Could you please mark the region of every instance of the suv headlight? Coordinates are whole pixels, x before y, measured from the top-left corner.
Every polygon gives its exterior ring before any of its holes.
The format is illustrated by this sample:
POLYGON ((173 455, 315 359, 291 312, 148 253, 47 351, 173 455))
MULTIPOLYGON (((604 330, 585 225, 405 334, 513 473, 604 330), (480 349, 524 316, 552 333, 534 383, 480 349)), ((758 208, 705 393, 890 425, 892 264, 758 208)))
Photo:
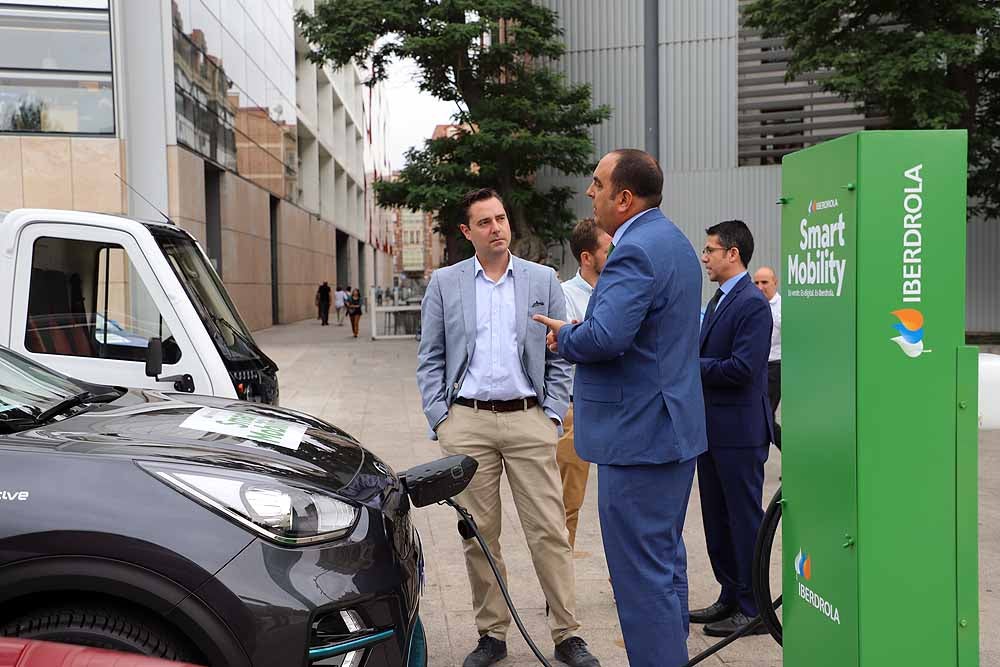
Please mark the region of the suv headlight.
POLYGON ((143 462, 137 462, 142 469, 189 497, 264 538, 285 546, 300 546, 335 539, 346 535, 354 525, 358 516, 357 508, 320 490, 293 484, 255 473, 224 470, 202 466, 189 466, 143 462))

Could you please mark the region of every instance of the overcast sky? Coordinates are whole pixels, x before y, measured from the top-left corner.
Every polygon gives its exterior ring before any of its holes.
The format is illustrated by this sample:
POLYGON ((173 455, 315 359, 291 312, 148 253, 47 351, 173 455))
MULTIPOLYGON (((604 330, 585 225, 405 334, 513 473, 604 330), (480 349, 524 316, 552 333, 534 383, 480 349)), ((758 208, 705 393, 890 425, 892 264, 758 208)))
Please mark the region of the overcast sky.
POLYGON ((436 125, 450 123, 452 115, 456 109, 454 104, 441 101, 426 93, 419 91, 416 80, 419 74, 419 68, 412 60, 397 61, 391 65, 389 77, 385 84, 385 93, 388 106, 388 156, 392 170, 400 170, 404 165, 404 153, 412 146, 422 146, 424 141, 430 137, 436 125))

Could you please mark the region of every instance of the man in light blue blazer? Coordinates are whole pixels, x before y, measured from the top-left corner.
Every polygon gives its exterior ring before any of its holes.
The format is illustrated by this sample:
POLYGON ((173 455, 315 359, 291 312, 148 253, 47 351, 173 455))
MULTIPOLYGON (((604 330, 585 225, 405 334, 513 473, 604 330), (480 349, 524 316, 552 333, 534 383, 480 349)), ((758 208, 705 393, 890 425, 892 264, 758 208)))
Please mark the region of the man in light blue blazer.
MULTIPOLYGON (((506 573, 499 540, 501 530, 500 477, 506 473, 541 587, 550 609, 549 624, 557 659, 574 667, 600 667, 578 634, 580 626, 575 617, 575 570, 565 522, 561 482, 555 455, 558 435, 569 401, 569 364, 546 349, 546 327, 531 318, 536 314, 565 318, 565 300, 554 270, 513 256, 509 251, 510 227, 502 201, 494 190, 484 189, 468 193, 462 203, 466 223, 459 228, 476 249, 475 257, 433 273, 422 303, 421 339, 418 354, 417 380, 429 426, 445 453, 471 455, 480 464, 471 484, 456 499, 471 512, 505 579, 506 573)), ((485 556, 474 541, 467 541, 464 548, 480 642, 465 660, 462 667, 485 667, 507 657, 505 638, 512 619, 485 556)))
POLYGON ((659 211, 663 182, 662 171, 653 156, 638 150, 617 150, 606 155, 598 165, 587 193, 593 200, 596 222, 614 238, 609 257, 595 288, 584 321, 575 325, 543 317, 535 318, 549 326, 548 347, 576 365, 573 397, 579 456, 598 464, 599 512, 605 548, 630 667, 677 667, 688 661, 686 638, 688 633, 686 560, 682 531, 697 458, 708 447, 698 353, 701 273, 697 255, 685 235, 659 211))

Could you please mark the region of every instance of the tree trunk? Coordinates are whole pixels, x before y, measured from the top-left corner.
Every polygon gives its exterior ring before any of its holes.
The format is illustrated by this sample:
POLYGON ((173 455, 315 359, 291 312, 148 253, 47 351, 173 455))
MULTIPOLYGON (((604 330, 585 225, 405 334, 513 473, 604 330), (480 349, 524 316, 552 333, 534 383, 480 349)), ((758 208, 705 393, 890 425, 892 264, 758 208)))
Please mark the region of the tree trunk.
POLYGON ((505 160, 501 160, 498 164, 497 189, 505 206, 512 231, 511 251, 514 255, 530 261, 541 262, 547 260, 547 250, 543 241, 528 224, 523 205, 515 203, 513 178, 510 166, 505 160))

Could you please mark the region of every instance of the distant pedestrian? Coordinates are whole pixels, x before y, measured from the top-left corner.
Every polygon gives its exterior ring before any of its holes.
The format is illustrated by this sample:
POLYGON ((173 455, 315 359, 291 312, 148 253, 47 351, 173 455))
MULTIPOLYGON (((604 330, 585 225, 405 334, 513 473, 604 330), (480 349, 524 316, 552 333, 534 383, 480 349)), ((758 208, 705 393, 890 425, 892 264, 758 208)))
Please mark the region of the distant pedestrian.
POLYGON ((381 307, 383 303, 383 291, 380 286, 375 288, 375 294, 376 306, 381 307))
POLYGON ((318 306, 321 325, 326 327, 328 324, 329 314, 331 302, 331 288, 325 280, 318 289, 316 296, 316 302, 318 306))
POLYGON ((338 285, 336 289, 334 302, 338 326, 342 326, 346 303, 346 300, 348 296, 342 287, 338 285))
MULTIPOLYGON (((776 417, 776 411, 781 399, 781 296, 778 290, 778 280, 772 268, 763 266, 754 274, 754 283, 764 294, 769 301, 773 321, 767 371, 768 379, 768 392, 772 415, 776 417)), ((774 443, 779 450, 781 449, 781 425, 775 420, 774 425, 774 443)))
POLYGON ((359 333, 359 323, 362 312, 362 302, 360 292, 357 288, 354 288, 346 302, 347 313, 350 319, 354 337, 357 338, 359 333))

